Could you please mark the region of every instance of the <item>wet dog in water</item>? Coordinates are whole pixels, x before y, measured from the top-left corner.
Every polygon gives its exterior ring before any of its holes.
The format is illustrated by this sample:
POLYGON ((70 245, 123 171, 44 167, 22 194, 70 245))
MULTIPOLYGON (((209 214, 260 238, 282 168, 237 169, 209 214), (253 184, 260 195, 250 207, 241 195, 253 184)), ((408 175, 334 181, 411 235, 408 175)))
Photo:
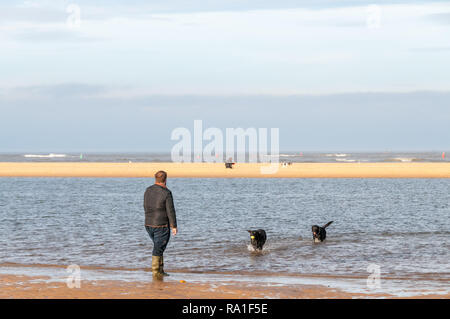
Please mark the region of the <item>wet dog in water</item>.
POLYGON ((251 243, 253 247, 256 251, 260 251, 262 250, 267 238, 265 230, 261 229, 257 229, 259 230, 248 230, 249 234, 250 232, 251 243))
POLYGON ((313 238, 314 242, 323 242, 326 238, 326 227, 328 227, 333 221, 328 222, 328 223, 321 227, 317 225, 312 226, 312 228, 313 238))

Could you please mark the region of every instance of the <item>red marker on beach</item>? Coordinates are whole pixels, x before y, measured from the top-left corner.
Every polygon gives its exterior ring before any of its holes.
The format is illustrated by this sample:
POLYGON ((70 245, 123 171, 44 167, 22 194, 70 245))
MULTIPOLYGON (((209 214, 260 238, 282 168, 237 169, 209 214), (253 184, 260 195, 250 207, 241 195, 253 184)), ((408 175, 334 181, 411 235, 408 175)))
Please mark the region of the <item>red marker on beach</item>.
POLYGON ((443 152, 442 155, 442 159, 445 159, 445 152, 443 152))

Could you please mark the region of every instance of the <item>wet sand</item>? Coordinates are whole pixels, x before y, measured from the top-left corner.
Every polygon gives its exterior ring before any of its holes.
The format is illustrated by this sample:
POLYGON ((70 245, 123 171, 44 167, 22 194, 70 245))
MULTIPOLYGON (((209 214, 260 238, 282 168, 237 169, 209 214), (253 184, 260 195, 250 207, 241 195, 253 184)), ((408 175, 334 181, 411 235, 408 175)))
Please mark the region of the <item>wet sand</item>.
POLYGON ((450 178, 450 163, 294 163, 288 166, 253 163, 236 163, 232 169, 225 169, 224 163, 83 163, 79 162, 71 163, 67 162, 63 163, 12 163, 2 162, 0 166, 0 177, 153 177, 155 172, 159 170, 164 170, 168 172, 169 177, 194 178, 318 178, 450 178), (266 174, 261 172, 265 167, 273 172, 266 174))
MULTIPOLYGON (((173 281, 167 282, 133 282, 104 280, 96 281, 82 281, 80 288, 69 288, 66 283, 58 282, 45 283, 46 277, 31 277, 19 275, 0 275, 0 298, 53 299, 75 299, 79 298, 88 299, 96 298, 103 299, 126 299, 130 298, 139 299, 241 299, 264 298, 289 299, 331 299, 368 298, 396 298, 387 294, 362 294, 350 293, 322 286, 299 285, 281 286, 271 286, 266 284, 231 282, 225 284, 178 282, 173 281)), ((412 296, 408 298, 450 298, 450 295, 431 295, 412 296)))
POLYGON ((230 283, 222 285, 202 283, 160 282, 147 282, 143 283, 120 281, 83 281, 80 288, 70 288, 64 283, 53 283, 38 282, 46 277, 33 277, 10 275, 0 275, 0 298, 117 298, 178 299, 224 299, 271 298, 350 298, 354 295, 327 288, 310 286, 298 287, 270 287, 263 285, 239 283, 230 283))
POLYGON ((398 290, 402 293, 390 293, 385 290, 371 290, 367 288, 358 289, 350 288, 340 288, 333 285, 333 281, 343 279, 349 283, 356 278, 358 282, 365 282, 365 278, 328 276, 310 277, 308 281, 302 283, 297 280, 298 276, 289 276, 270 274, 249 274, 245 275, 218 273, 189 273, 177 271, 168 271, 172 274, 162 281, 152 280, 150 270, 112 269, 97 267, 81 267, 80 278, 80 287, 69 288, 67 281, 69 275, 64 265, 46 265, 2 264, 0 268, 0 298, 61 298, 65 299, 78 298, 103 298, 112 299, 116 298, 177 299, 241 299, 264 298, 287 299, 326 299, 371 298, 439 298, 450 299, 449 289, 425 290, 415 289, 409 294, 404 294, 403 289, 398 290))

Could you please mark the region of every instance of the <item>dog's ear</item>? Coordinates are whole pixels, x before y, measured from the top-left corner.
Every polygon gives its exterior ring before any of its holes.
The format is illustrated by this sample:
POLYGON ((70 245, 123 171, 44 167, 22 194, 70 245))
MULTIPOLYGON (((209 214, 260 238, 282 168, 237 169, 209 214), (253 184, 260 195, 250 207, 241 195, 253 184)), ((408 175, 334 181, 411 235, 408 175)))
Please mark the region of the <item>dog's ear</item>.
POLYGON ((252 233, 252 231, 250 230, 246 230, 250 233, 252 233))

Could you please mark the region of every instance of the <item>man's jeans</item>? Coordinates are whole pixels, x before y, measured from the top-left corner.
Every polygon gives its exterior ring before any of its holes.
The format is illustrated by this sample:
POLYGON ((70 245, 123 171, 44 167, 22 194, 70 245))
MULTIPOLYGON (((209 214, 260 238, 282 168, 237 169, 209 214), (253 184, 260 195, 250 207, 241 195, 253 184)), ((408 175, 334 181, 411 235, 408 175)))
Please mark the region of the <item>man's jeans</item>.
POLYGON ((170 238, 170 228, 168 227, 155 227, 145 226, 146 230, 148 233, 154 244, 152 255, 155 256, 163 256, 164 250, 165 250, 170 238))

